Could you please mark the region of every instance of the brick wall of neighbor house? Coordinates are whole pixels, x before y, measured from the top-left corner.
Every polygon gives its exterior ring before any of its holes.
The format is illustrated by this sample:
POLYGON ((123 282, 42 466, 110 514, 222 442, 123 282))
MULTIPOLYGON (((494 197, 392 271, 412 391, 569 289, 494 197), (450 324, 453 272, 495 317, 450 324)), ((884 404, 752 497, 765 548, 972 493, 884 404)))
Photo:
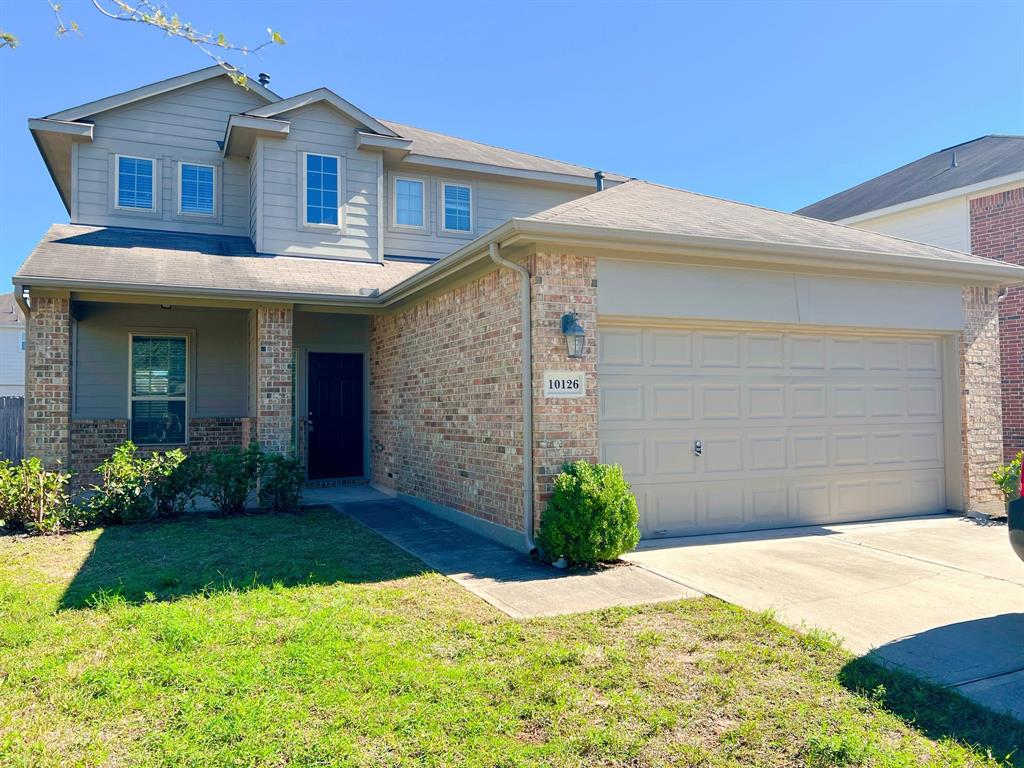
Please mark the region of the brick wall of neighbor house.
POLYGON ((1002 498, 991 479, 991 474, 1002 460, 1001 393, 999 373, 993 363, 999 359, 999 313, 995 289, 975 287, 964 289, 965 328, 961 338, 960 361, 962 443, 964 463, 964 488, 968 511, 1002 514, 1006 511, 1002 498))
POLYGON ((374 483, 511 528, 521 529, 522 491, 521 324, 518 275, 508 270, 497 270, 390 316, 376 316, 371 321, 370 364, 372 478, 374 483))
POLYGON ((26 456, 38 456, 47 467, 54 468, 58 463, 67 467, 69 455, 69 428, 71 404, 70 379, 70 356, 71 322, 69 297, 33 296, 31 312, 26 323, 26 377, 25 410, 26 425, 25 446, 26 456))
POLYGON ((596 298, 597 291, 596 260, 592 257, 538 253, 531 257, 529 264, 532 281, 533 368, 534 406, 534 470, 535 524, 539 525, 540 516, 550 497, 554 480, 565 461, 580 459, 598 461, 598 416, 596 366, 597 313, 596 298), (581 371, 585 374, 586 394, 583 398, 543 399, 545 370, 581 371), (560 319, 568 311, 576 311, 586 334, 584 357, 569 360, 560 319))
MULTIPOLYGON (((1024 287, 1011 290, 999 306, 1000 324, 1000 344, 1002 375, 1003 436, 1003 456, 1007 461, 1024 448, 1024 287)), ((975 254, 1024 266, 1024 187, 970 200, 971 248, 975 254)))
POLYGON ((256 419, 255 434, 263 449, 292 456, 294 447, 293 421, 294 356, 293 351, 293 309, 289 306, 262 305, 254 309, 252 343, 255 347, 251 359, 255 361, 254 412, 256 419))

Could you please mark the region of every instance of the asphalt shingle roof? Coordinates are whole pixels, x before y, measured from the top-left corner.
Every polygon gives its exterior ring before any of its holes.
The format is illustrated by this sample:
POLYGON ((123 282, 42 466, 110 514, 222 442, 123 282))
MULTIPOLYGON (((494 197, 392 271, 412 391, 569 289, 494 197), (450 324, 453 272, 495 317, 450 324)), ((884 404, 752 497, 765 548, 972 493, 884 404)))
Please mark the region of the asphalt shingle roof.
POLYGON ((795 213, 829 221, 836 221, 1012 174, 1024 171, 1024 136, 989 135, 935 152, 887 173, 800 209, 795 213), (954 151, 956 155, 956 168, 951 165, 954 151))
POLYGON ((143 288, 182 289, 192 292, 225 292, 282 295, 321 296, 327 299, 360 295, 361 290, 386 289, 424 269, 427 264, 387 260, 382 264, 345 261, 335 259, 260 255, 255 252, 249 238, 54 224, 15 274, 15 281, 31 283, 33 278, 64 280, 74 284, 111 284, 143 288))
POLYGON ((534 221, 647 232, 754 243, 840 249, 858 252, 894 256, 906 256, 975 264, 992 264, 991 260, 960 252, 806 217, 708 196, 637 180, 632 181, 560 205, 525 218, 534 221))

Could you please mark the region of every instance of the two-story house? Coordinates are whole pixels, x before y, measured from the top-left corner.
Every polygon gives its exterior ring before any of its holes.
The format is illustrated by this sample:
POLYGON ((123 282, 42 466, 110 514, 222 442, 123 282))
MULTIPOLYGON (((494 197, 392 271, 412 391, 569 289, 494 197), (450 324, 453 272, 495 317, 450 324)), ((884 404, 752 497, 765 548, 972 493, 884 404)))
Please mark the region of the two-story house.
POLYGON ((580 458, 621 463, 639 499, 644 535, 657 536, 830 522, 999 506, 988 476, 999 454, 996 303, 1005 286, 1024 280, 1024 269, 950 250, 660 186, 378 119, 325 88, 283 99, 258 82, 244 91, 213 67, 29 121, 31 130, 71 220, 51 227, 13 278, 28 315, 27 451, 87 471, 126 437, 151 448, 184 445, 193 452, 255 440, 270 449, 300 456, 311 480, 363 480, 516 546, 532 548, 532 529, 562 462, 580 458))
MULTIPOLYGON (((931 153, 912 162, 805 207, 796 213, 966 252, 1015 264, 1024 264, 1024 136, 988 135, 931 153)), ((1024 449, 1024 289, 1013 289, 1000 302, 1000 345, 1002 376, 1003 452, 1007 461, 1024 449)))

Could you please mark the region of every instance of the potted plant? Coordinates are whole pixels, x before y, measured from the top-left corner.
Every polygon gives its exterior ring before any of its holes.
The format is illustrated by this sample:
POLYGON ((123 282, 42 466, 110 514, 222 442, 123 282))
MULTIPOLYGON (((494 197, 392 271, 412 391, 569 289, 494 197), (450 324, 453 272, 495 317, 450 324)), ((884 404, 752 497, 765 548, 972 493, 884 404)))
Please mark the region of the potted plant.
POLYGON ((1008 527, 1011 546, 1020 559, 1024 561, 1024 477, 1022 477, 1022 462, 1024 462, 1024 452, 1021 452, 1007 465, 1001 467, 992 475, 1007 500, 1008 527))

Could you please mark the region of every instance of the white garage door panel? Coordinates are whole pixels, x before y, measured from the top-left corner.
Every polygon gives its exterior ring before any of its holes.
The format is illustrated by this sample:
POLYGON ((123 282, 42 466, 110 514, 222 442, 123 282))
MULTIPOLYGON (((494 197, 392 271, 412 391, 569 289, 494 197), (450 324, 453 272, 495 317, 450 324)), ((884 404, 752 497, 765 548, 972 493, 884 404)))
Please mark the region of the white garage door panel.
POLYGON ((638 497, 646 537, 856 520, 945 511, 940 339, 740 331, 601 328, 599 336, 599 397, 601 461, 621 464, 638 497), (697 440, 703 445, 701 457, 693 452, 697 440))

